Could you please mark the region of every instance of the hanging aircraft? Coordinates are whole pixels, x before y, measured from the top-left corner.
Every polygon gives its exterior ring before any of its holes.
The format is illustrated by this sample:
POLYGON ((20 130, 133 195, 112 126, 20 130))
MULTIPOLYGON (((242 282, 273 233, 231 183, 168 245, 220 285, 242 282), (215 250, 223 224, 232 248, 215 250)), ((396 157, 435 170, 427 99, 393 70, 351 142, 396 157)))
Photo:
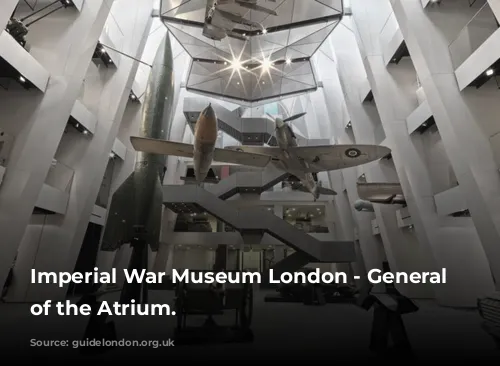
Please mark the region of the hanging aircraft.
POLYGON ((170 155, 189 158, 193 158, 195 178, 198 184, 205 182, 213 161, 223 162, 230 164, 244 165, 263 168, 269 164, 271 157, 266 155, 240 152, 217 148, 215 146, 218 136, 218 121, 214 110, 210 104, 206 109, 202 111, 195 125, 193 145, 163 140, 140 137, 131 137, 130 140, 135 150, 139 152, 147 152, 160 155, 170 155))
POLYGON ((299 179, 304 190, 309 191, 316 201, 320 195, 336 195, 335 191, 322 186, 321 182, 317 183, 313 174, 321 172, 342 169, 363 164, 383 158, 390 153, 390 149, 382 146, 370 145, 338 145, 316 146, 298 146, 297 138, 289 123, 302 117, 307 113, 301 113, 286 119, 275 118, 275 135, 278 145, 277 147, 250 146, 235 146, 226 148, 235 151, 268 155, 272 157, 272 162, 277 168, 285 171, 299 179))
POLYGON ((388 155, 391 150, 385 146, 368 145, 298 146, 295 134, 292 129, 287 123, 303 116, 305 113, 294 116, 284 120, 279 118, 275 120, 276 137, 279 146, 275 147, 253 146, 236 146, 223 149, 215 148, 218 128, 217 119, 214 109, 209 105, 201 114, 195 126, 194 145, 141 137, 131 137, 131 143, 136 151, 155 154, 180 156, 194 159, 195 175, 198 183, 201 184, 205 179, 213 161, 264 168, 271 162, 278 168, 299 178, 305 188, 314 195, 315 200, 322 194, 335 194, 335 191, 328 190, 315 182, 313 173, 348 168, 378 160, 388 155))
MULTIPOLYGON (((248 26, 254 29, 263 30, 262 25, 244 17, 250 11, 256 11, 275 16, 278 14, 275 11, 264 7, 257 4, 257 0, 208 0, 207 3, 205 17, 205 22, 203 30, 203 35, 208 38, 213 40, 220 41, 228 36, 239 40, 246 41, 248 37, 233 30, 239 24, 248 26)), ((268 0, 275 3, 277 0, 268 0)))
POLYGON ((406 201, 400 183, 368 183, 364 181, 357 181, 357 189, 360 200, 356 201, 354 206, 356 210, 361 211, 374 212, 373 204, 393 204, 405 205, 406 201))

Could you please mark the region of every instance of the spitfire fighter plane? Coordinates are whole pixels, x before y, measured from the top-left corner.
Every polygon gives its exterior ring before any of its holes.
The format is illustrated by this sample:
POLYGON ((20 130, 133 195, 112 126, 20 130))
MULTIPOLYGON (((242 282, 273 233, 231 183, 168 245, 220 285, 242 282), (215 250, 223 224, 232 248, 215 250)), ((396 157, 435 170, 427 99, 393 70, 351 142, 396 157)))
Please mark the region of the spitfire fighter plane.
POLYGON ((193 158, 196 179, 199 184, 204 182, 213 161, 264 168, 269 164, 273 164, 280 169, 293 175, 300 179, 304 187, 313 194, 315 201, 322 194, 335 194, 335 192, 328 190, 315 182, 313 174, 326 171, 348 168, 367 163, 383 158, 390 153, 390 149, 386 147, 373 145, 337 145, 315 146, 298 146, 296 137, 291 127, 286 123, 301 117, 304 113, 284 120, 279 118, 275 119, 276 136, 278 143, 278 147, 252 146, 238 146, 222 149, 214 147, 217 139, 218 124, 214 109, 209 105, 200 115, 195 127, 194 144, 190 144, 140 137, 131 137, 131 142, 135 150, 147 153, 193 158))
POLYGON ((382 146, 370 145, 338 145, 316 146, 298 146, 296 135, 288 123, 304 116, 307 113, 302 113, 283 120, 279 118, 275 118, 275 135, 278 147, 252 146, 240 146, 228 147, 228 149, 236 151, 271 156, 272 163, 278 168, 291 174, 299 179, 303 188, 313 194, 315 201, 322 195, 337 195, 333 190, 322 187, 321 182, 317 183, 314 178, 314 173, 336 170, 360 165, 383 158, 390 153, 390 149, 382 146))

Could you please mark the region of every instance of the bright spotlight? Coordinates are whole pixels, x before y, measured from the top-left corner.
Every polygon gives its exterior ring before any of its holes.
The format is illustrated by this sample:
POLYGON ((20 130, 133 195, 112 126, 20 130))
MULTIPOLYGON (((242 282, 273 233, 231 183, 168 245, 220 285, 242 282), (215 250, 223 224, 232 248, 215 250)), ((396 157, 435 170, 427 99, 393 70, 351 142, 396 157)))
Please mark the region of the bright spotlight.
POLYGON ((489 76, 493 75, 494 74, 494 70, 493 69, 489 69, 486 71, 486 75, 489 76))
POLYGON ((19 80, 21 83, 25 83, 26 81, 26 80, 23 76, 19 76, 19 80))
POLYGON ((292 60, 289 58, 286 59, 286 64, 289 65, 292 63, 292 60))
POLYGON ((240 70, 242 68, 242 64, 240 60, 238 59, 236 59, 231 62, 231 67, 235 70, 240 70))
POLYGON ((267 29, 264 28, 262 31, 263 34, 267 34, 267 29))
POLYGON ((271 67, 272 66, 272 62, 268 59, 263 59, 262 63, 262 67, 264 71, 268 71, 271 67))

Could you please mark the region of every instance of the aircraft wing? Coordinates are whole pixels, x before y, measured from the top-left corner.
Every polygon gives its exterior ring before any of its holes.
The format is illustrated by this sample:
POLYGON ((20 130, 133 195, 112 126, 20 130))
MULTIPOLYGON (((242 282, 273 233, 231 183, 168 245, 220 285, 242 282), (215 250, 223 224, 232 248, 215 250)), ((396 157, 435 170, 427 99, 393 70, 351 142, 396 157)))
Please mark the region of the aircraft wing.
POLYGON ((154 154, 163 155, 170 155, 182 157, 193 158, 194 156, 194 145, 181 143, 162 140, 138 137, 131 137, 130 140, 135 150, 137 151, 154 154))
POLYGON ((277 147, 254 146, 230 146, 225 148, 227 150, 257 154, 266 155, 270 156, 272 160, 281 160, 283 157, 281 149, 277 147))
POLYGON ((320 195, 328 195, 333 196, 337 195, 337 191, 336 193, 335 191, 325 187, 318 187, 318 191, 320 195))
POLYGON ((352 167, 368 163, 385 157, 390 154, 391 150, 387 147, 374 145, 328 145, 326 146, 306 146, 289 148, 288 152, 292 155, 304 160, 310 166, 304 171, 308 173, 316 173, 324 171, 328 171, 352 167))
POLYGON ((271 156, 255 153, 238 151, 234 151, 226 149, 222 149, 216 148, 214 152, 213 160, 215 161, 233 164, 245 165, 248 166, 264 168, 269 164, 271 160, 271 156))
MULTIPOLYGON (((154 139, 138 137, 131 137, 130 140, 135 150, 147 153, 162 155, 169 155, 190 158, 194 158, 194 146, 190 144, 154 139)), ((214 151, 213 161, 233 164, 244 165, 261 168, 267 166, 271 160, 270 156, 256 153, 237 151, 225 149, 220 149, 216 148, 214 151)))
MULTIPOLYGON (((333 196, 338 195, 336 194, 338 193, 333 190, 323 187, 319 186, 318 189, 318 193, 321 195, 326 195, 333 196)), ((296 189, 302 192, 304 192, 309 193, 310 191, 305 187, 301 184, 299 182, 296 186, 295 184, 296 189)))
POLYGON ((357 189, 360 199, 371 202, 378 203, 389 203, 393 202, 395 198, 399 199, 396 201, 401 201, 404 197, 402 189, 400 183, 369 183, 357 182, 357 189))

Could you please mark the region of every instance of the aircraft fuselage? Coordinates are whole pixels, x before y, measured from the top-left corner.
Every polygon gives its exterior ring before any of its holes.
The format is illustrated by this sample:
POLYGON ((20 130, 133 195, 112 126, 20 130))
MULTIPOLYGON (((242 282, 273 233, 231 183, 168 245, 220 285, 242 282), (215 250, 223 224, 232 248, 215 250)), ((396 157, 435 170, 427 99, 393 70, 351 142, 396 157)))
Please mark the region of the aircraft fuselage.
POLYGON ((312 173, 303 173, 309 167, 307 162, 295 155, 289 148, 298 147, 296 137, 291 127, 285 123, 277 120, 276 131, 276 137, 279 148, 282 150, 283 158, 280 162, 275 162, 275 165, 280 169, 284 170, 298 178, 304 187, 313 194, 315 200, 317 200, 320 196, 317 184, 312 173))
POLYGON ((194 160, 193 158, 195 176, 198 184, 201 184, 206 178, 210 169, 213 159, 215 147, 218 135, 218 122, 213 108, 209 105, 204 111, 202 111, 195 125, 194 140, 194 160))

